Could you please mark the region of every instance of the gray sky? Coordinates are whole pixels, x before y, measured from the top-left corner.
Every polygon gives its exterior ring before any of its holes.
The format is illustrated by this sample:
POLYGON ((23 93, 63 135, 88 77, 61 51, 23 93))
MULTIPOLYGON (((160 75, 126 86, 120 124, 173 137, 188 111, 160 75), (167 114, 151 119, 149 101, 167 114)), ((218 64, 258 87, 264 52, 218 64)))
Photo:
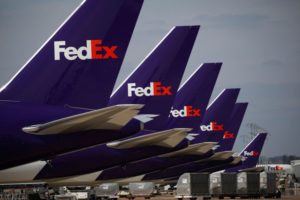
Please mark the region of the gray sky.
MULTIPOLYGON (((188 77, 199 64, 205 62, 223 62, 223 66, 211 100, 224 88, 241 87, 241 92, 239 98, 239 102, 249 102, 249 106, 240 131, 240 136, 249 133, 249 128, 245 125, 251 122, 256 123, 271 133, 264 148, 263 155, 271 156, 285 154, 300 155, 300 134, 298 126, 300 118, 300 65, 300 1, 295 0, 164 0, 145 0, 143 7, 118 80, 118 84, 127 76, 174 25, 195 25, 200 24, 201 28, 188 64, 184 79, 188 77)), ((81 0, 0 0, 0 85, 5 84, 56 29, 73 10, 80 4, 81 0)), ((244 146, 243 139, 239 136, 234 149, 240 151, 244 146)))

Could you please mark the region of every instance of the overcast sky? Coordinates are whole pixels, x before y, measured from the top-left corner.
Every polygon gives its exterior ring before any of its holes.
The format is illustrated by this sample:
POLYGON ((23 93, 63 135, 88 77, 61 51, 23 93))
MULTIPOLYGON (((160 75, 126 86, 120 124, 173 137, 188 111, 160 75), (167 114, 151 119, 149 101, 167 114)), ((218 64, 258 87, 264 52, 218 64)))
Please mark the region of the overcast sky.
MULTIPOLYGON (((211 101, 223 88, 238 87, 242 89, 239 98, 239 102, 249 102, 249 106, 245 117, 234 149, 240 152, 245 142, 241 136, 247 134, 251 130, 246 125, 250 123, 255 123, 267 130, 271 134, 264 148, 263 155, 271 156, 286 154, 292 154, 300 156, 300 133, 298 124, 300 119, 300 21, 300 0, 294 0, 162 0, 145 0, 143 7, 118 79, 118 84, 128 75, 174 25, 202 25, 188 64, 183 81, 203 62, 224 62, 223 67, 220 74, 211 101)), ((56 29, 73 10, 80 4, 81 0, 0 0, 0 85, 5 84, 56 29)))

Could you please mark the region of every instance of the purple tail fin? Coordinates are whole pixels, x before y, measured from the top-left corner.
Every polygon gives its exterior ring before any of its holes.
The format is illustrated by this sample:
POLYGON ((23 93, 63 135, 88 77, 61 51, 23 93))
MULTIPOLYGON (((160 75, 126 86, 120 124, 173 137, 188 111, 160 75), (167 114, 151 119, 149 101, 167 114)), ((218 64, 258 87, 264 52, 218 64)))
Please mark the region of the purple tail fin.
POLYGON ((86 0, 81 4, 65 22, 44 44, 37 52, 23 67, 15 76, 12 80, 1 89, 0 99, 56 105, 67 105, 76 107, 95 108, 100 108, 106 106, 113 88, 122 63, 131 37, 143 2, 143 0, 86 0))
POLYGON ((167 129, 172 128, 177 128, 181 127, 188 128, 199 129, 198 127, 202 120, 204 115, 211 95, 219 73, 222 63, 205 63, 198 68, 186 81, 177 92, 176 97, 174 101, 173 106, 168 119, 167 125, 167 129))
POLYGON ((239 130, 245 114, 248 104, 249 103, 236 103, 235 105, 229 121, 225 131, 223 135, 223 139, 219 142, 219 147, 217 150, 218 152, 223 151, 228 151, 232 150, 234 144, 236 140, 239 130))
POLYGON ((180 26, 172 29, 169 33, 135 70, 120 86, 112 96, 109 103, 110 105, 119 104, 126 104, 130 103, 145 104, 145 105, 139 114, 149 114, 160 115, 153 120, 145 124, 145 128, 157 130, 163 129, 173 102, 184 71, 190 55, 195 40, 200 26, 180 26))
POLYGON ((222 139, 224 131, 224 128, 226 128, 228 120, 229 119, 232 112, 238 96, 240 89, 224 89, 219 95, 208 107, 206 113, 200 126, 200 130, 198 132, 198 136, 196 136, 192 143, 199 143, 209 141, 218 142, 222 139))
POLYGON ((246 159, 239 165, 235 167, 227 169, 226 172, 238 172, 241 170, 254 167, 257 165, 263 146, 267 136, 267 133, 260 133, 256 135, 256 136, 245 148, 240 154, 240 156, 244 156, 246 159))

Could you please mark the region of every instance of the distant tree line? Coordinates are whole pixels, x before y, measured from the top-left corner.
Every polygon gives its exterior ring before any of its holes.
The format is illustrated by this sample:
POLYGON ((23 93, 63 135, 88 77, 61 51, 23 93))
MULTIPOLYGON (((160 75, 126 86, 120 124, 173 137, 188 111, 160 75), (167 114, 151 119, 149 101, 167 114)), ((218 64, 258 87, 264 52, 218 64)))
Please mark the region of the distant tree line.
POLYGON ((300 157, 299 156, 289 155, 284 155, 280 156, 270 157, 261 156, 259 162, 259 164, 291 164, 289 163, 293 160, 300 160, 300 157))

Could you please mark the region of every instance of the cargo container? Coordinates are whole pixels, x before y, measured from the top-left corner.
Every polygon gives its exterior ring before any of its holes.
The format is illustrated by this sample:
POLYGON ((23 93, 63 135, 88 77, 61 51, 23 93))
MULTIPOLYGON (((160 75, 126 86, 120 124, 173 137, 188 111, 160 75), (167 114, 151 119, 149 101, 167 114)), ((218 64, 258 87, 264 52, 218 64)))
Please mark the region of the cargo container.
POLYGON ((214 174, 210 174, 210 193, 213 197, 217 197, 221 196, 222 192, 221 183, 221 173, 212 173, 214 174))
POLYGON ((188 198, 192 200, 194 200, 202 196, 204 200, 210 198, 210 193, 209 188, 210 184, 209 173, 183 173, 178 180, 177 184, 176 197, 178 199, 188 198))
POLYGON ((153 196, 155 192, 155 184, 152 182, 137 182, 135 183, 129 183, 129 192, 131 196, 130 198, 132 199, 136 197, 143 197, 147 199, 151 198, 151 196, 153 196))
POLYGON ((55 195, 54 198, 56 200, 77 200, 77 198, 75 194, 58 194, 60 195, 55 195))
POLYGON ((260 174, 257 172, 242 172, 237 175, 237 192, 238 196, 243 197, 247 197, 251 198, 260 197, 260 174))
POLYGON ((277 182, 277 174, 274 172, 261 172, 260 175, 260 190, 261 196, 265 197, 266 198, 271 198, 275 197, 280 198, 279 189, 278 191, 277 182))
POLYGON ((235 173, 214 173, 210 175, 210 191, 212 196, 221 198, 228 197, 234 198, 237 194, 237 174, 235 173))
POLYGON ((221 198, 227 197, 231 197, 233 198, 236 196, 237 192, 237 174, 235 173, 214 173, 210 175, 210 191, 212 195, 213 196, 221 198))
POLYGON ((98 199, 118 199, 119 188, 119 184, 117 183, 106 183, 102 184, 97 187, 95 187, 95 197, 98 199))
POLYGON ((232 198, 236 198, 235 197, 237 193, 237 173, 222 173, 221 176, 221 182, 223 198, 224 196, 228 196, 232 198))

